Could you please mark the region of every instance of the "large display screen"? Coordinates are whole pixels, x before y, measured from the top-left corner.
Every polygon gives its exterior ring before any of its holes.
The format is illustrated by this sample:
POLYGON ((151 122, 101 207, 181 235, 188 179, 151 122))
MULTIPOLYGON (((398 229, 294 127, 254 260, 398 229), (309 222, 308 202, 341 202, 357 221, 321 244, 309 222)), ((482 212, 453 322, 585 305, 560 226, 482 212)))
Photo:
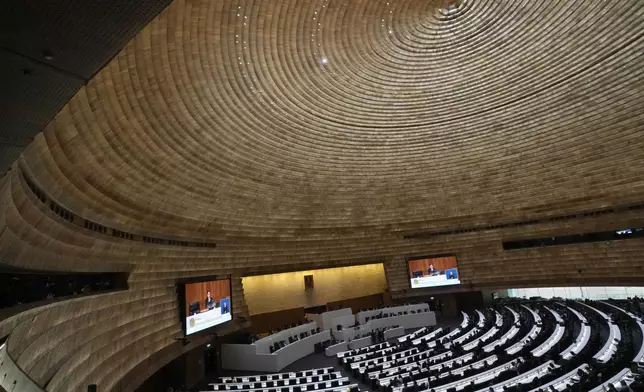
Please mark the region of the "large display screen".
POLYGON ((232 319, 232 311, 230 279, 223 279, 221 280, 216 280, 193 283, 186 283, 184 286, 184 293, 185 307, 182 311, 185 318, 185 326, 186 336, 224 323, 232 319))
POLYGON ((422 288, 453 285, 460 284, 460 277, 455 256, 442 256, 438 257, 423 257, 408 259, 408 266, 411 288, 422 288))

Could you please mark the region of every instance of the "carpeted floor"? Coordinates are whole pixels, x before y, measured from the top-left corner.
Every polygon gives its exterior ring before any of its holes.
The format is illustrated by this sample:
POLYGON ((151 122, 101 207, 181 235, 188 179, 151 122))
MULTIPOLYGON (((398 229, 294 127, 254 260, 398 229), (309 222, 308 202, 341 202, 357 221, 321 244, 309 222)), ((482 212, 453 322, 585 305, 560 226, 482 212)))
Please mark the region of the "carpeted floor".
MULTIPOLYGON (((280 373, 306 370, 327 367, 333 367, 335 371, 340 371, 342 375, 348 377, 351 383, 357 383, 362 391, 370 391, 371 387, 362 382, 356 378, 349 372, 345 371, 338 363, 337 357, 328 357, 322 353, 316 353, 305 357, 295 362, 281 370, 280 373)), ((439 320, 436 327, 448 327, 452 328, 458 326, 461 322, 460 317, 453 319, 444 319, 439 320)), ((219 376, 239 376, 260 374, 263 372, 253 372, 231 371, 228 370, 219 376)), ((405 331, 406 334, 412 333, 416 329, 410 329, 405 331)), ((205 385, 209 382, 216 382, 216 380, 208 380, 205 385)), ((389 340, 392 342, 396 341, 397 337, 389 340)))

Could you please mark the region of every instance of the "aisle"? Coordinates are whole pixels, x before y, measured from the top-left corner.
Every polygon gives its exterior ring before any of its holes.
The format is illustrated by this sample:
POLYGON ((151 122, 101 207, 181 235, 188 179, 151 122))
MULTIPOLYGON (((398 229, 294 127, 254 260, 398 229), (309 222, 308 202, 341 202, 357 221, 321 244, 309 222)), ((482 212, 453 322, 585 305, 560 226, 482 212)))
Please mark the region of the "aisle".
POLYGON ((371 389, 368 385, 364 383, 349 372, 345 371, 343 367, 339 365, 337 357, 328 357, 322 353, 314 353, 297 361, 283 369, 282 372, 291 372, 307 370, 315 368, 333 367, 335 371, 340 371, 343 377, 348 377, 351 384, 357 383, 361 391, 365 391, 369 392, 371 389))

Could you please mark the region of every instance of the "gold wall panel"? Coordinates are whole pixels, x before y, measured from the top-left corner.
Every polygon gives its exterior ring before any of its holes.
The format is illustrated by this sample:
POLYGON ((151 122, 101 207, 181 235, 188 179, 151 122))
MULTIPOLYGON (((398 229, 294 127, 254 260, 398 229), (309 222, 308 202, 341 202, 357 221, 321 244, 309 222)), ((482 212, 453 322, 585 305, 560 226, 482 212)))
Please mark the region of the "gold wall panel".
POLYGON ((243 277, 242 281, 246 303, 251 315, 296 308, 323 305, 329 302, 381 293, 387 288, 383 264, 374 264, 293 272, 243 277), (314 289, 304 289, 304 275, 312 275, 314 280, 314 289))

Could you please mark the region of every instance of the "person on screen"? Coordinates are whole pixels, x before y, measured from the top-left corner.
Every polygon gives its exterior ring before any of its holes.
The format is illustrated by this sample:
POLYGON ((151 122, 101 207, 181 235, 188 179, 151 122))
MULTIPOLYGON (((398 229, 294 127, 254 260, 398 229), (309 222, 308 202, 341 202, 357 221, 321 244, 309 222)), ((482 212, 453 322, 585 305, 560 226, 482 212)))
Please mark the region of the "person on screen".
POLYGON ((209 310, 213 309, 215 306, 216 302, 212 299, 210 290, 207 293, 207 297, 205 301, 205 307, 209 310))
POLYGON ((428 274, 431 276, 439 275, 440 273, 439 271, 434 268, 433 264, 431 264, 428 269, 428 274))
POLYGON ((227 301, 222 300, 221 303, 221 314, 224 314, 229 313, 229 302, 227 301))

